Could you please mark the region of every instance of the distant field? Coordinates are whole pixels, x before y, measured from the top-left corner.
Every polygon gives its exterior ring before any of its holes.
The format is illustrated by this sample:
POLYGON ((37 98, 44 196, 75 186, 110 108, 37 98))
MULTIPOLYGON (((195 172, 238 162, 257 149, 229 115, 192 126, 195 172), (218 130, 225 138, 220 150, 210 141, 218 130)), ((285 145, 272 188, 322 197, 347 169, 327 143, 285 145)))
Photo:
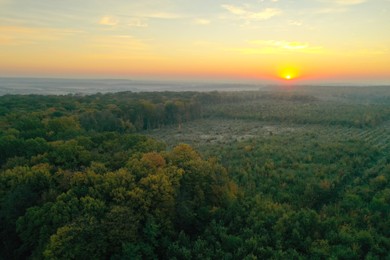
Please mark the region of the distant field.
POLYGON ((259 138, 272 138, 279 135, 286 136, 315 136, 320 140, 326 140, 330 141, 339 140, 360 140, 377 147, 390 149, 390 123, 386 123, 374 128, 361 129, 352 127, 334 126, 308 125, 267 123, 255 120, 229 119, 201 119, 185 123, 180 126, 167 126, 159 129, 155 129, 145 132, 148 135, 163 140, 170 146, 174 146, 180 143, 185 143, 190 144, 200 149, 210 146, 217 145, 224 145, 259 138))

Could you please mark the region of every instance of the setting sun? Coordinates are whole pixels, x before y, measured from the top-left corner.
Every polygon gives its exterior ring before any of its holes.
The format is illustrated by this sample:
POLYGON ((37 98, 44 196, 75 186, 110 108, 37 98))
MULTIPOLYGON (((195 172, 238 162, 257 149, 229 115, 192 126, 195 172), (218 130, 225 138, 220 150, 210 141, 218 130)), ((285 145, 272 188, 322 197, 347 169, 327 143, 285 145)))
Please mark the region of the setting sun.
POLYGON ((291 64, 287 64, 289 65, 286 65, 279 67, 278 72, 278 77, 284 80, 291 80, 295 79, 300 75, 298 67, 291 64))

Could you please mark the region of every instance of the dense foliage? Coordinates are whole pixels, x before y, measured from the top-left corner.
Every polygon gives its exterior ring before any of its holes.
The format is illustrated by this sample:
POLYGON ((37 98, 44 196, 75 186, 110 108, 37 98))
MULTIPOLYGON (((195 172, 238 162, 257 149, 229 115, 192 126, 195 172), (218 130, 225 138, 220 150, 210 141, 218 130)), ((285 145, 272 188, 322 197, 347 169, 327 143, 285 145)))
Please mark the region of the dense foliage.
MULTIPOLYGON (((386 121, 390 118, 390 98, 379 97, 375 96, 370 99, 359 100, 357 94, 348 96, 344 93, 340 96, 323 97, 323 93, 319 92, 315 93, 316 95, 291 92, 286 93, 262 92, 243 92, 238 95, 234 93, 216 93, 208 93, 201 101, 206 102, 207 106, 204 112, 204 116, 224 118, 252 120, 259 120, 267 122, 284 123, 334 125, 353 127, 370 127, 377 126, 386 121)), ((363 92, 360 97, 367 98, 363 92)))
POLYGON ((389 92, 382 87, 369 92, 365 89, 351 92, 343 88, 330 94, 322 89, 296 92, 184 93, 125 93, 84 96, 0 96, 0 259, 209 259, 386 259, 390 254, 390 156, 390 111, 389 92), (175 143, 171 137, 186 130, 183 124, 200 118, 211 120, 244 120, 241 122, 261 121, 295 129, 294 131, 268 131, 263 135, 240 138, 227 142, 208 142, 196 145, 206 157, 201 155, 188 145, 175 143), (141 134, 144 130, 157 129, 173 125, 166 140, 170 148, 165 143, 141 134))

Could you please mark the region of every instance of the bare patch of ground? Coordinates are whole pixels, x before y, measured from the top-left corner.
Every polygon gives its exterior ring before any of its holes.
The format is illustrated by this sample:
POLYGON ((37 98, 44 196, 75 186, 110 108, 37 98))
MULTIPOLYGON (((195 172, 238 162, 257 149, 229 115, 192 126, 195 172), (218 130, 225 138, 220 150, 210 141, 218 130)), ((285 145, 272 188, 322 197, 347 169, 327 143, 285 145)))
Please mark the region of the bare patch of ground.
POLYGON ((145 134, 167 143, 168 147, 173 147, 181 143, 185 143, 190 145, 199 151, 210 153, 214 156, 213 151, 215 147, 224 146, 229 149, 231 143, 248 141, 249 139, 264 138, 271 138, 280 135, 297 137, 303 135, 309 138, 317 138, 322 141, 335 142, 335 140, 343 141, 344 140, 359 140, 375 146, 379 149, 390 151, 390 130, 387 125, 375 128, 359 128, 336 126, 306 125, 289 125, 281 123, 280 124, 249 120, 221 119, 201 119, 182 124, 180 127, 178 125, 168 126, 158 129, 143 132, 145 134))
POLYGON ((223 119, 201 119, 186 123, 181 125, 169 126, 158 129, 147 131, 144 133, 146 134, 166 142, 170 147, 182 143, 186 143, 196 147, 213 144, 220 144, 222 145, 237 141, 239 142, 262 136, 269 136, 292 133, 300 130, 303 126, 290 127, 292 126, 274 125, 258 121, 223 119))

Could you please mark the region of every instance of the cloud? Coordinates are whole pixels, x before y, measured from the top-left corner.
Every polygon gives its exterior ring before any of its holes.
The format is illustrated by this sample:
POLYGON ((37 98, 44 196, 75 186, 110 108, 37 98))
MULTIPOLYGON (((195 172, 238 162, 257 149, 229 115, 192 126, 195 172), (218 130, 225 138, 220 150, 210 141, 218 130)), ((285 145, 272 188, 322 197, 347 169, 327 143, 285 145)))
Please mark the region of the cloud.
POLYGON ((309 45, 308 43, 298 42, 278 41, 272 40, 253 40, 255 41, 250 41, 251 44, 254 44, 266 46, 272 46, 290 50, 294 50, 305 49, 309 47, 309 45))
POLYGON ((132 18, 127 22, 128 26, 133 27, 148 27, 148 25, 147 21, 144 20, 146 19, 136 18, 132 18))
POLYGON ((103 16, 99 22, 99 24, 104 25, 110 26, 114 26, 118 24, 119 22, 119 20, 113 17, 109 16, 104 16, 104 18, 103 16))
POLYGON ((267 8, 260 12, 255 13, 251 13, 248 17, 251 19, 256 20, 267 20, 273 17, 281 14, 283 12, 279 9, 271 8, 267 8))
POLYGON ((366 0, 316 0, 323 3, 328 5, 316 10, 315 9, 314 13, 321 14, 329 14, 340 13, 344 13, 349 11, 349 7, 356 5, 362 4, 368 1, 366 0))
POLYGON ((207 25, 211 23, 211 21, 207 19, 197 18, 199 19, 194 19, 193 22, 194 24, 201 25, 207 25))
POLYGON ((330 14, 339 13, 343 13, 348 11, 348 9, 344 7, 337 7, 335 8, 322 8, 314 11, 313 13, 320 14, 330 14))
POLYGON ((307 49, 309 45, 307 43, 295 42, 276 42, 276 46, 281 46, 282 48, 292 50, 307 49))
POLYGON ((129 18, 128 16, 124 15, 108 16, 104 16, 100 19, 99 23, 100 25, 111 26, 124 26, 126 25, 130 27, 137 27, 141 28, 142 27, 144 28, 149 26, 148 21, 148 20, 153 19, 158 19, 167 20, 183 18, 180 14, 165 12, 153 12, 151 13, 140 13, 129 18), (120 17, 119 21, 119 18, 116 17, 120 17))
POLYGON ((290 25, 297 26, 302 26, 303 24, 303 22, 298 20, 289 20, 288 24, 290 25))
POLYGON ((289 52, 293 51, 295 52, 310 53, 319 53, 324 52, 323 47, 317 46, 312 46, 309 44, 304 42, 292 41, 291 42, 287 41, 265 40, 253 40, 253 41, 248 42, 253 45, 258 45, 255 47, 251 47, 231 49, 231 50, 240 52, 246 54, 272 54, 284 52, 289 52))
POLYGON ((367 0, 317 0, 319 1, 326 4, 332 4, 344 6, 349 6, 361 4, 367 2, 367 0))
POLYGON ((53 28, 24 27, 22 26, 0 26, 0 43, 8 45, 28 45, 51 41, 60 41, 68 37, 74 37, 84 33, 83 31, 79 30, 53 28))
POLYGON ((354 5, 361 4, 367 1, 365 0, 336 0, 332 2, 334 2, 334 3, 342 5, 354 5))
POLYGON ((243 8, 231 5, 222 5, 223 8, 227 10, 231 13, 237 15, 243 15, 247 14, 247 10, 246 12, 243 8))
POLYGON ((141 15, 138 16, 142 17, 158 19, 177 19, 182 18, 182 16, 178 14, 166 12, 157 12, 153 13, 149 13, 141 15))
POLYGON ((282 10, 275 8, 267 8, 262 10, 258 12, 249 11, 246 7, 242 7, 233 5, 228 5, 226 4, 221 7, 228 11, 232 14, 237 16, 241 19, 248 21, 260 21, 267 20, 275 16, 282 14, 282 10))

